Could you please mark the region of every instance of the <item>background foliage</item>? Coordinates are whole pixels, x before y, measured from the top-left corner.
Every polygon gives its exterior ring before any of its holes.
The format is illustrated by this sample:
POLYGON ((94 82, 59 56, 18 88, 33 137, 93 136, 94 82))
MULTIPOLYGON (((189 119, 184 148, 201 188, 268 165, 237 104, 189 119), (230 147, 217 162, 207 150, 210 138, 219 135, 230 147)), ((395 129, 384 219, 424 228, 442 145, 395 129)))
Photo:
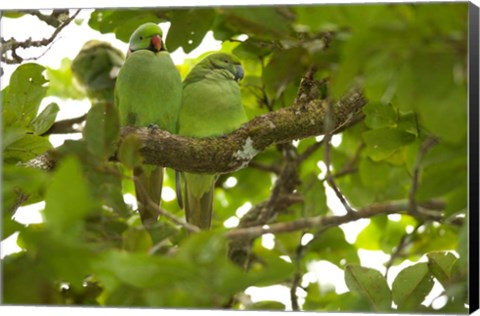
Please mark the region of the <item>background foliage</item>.
MULTIPOLYGON (((57 96, 64 102, 87 97, 86 93, 72 82, 71 60, 63 59, 61 68, 53 69, 31 62, 20 64, 2 93, 3 209, 2 240, 19 231, 18 244, 24 251, 6 256, 3 261, 4 302, 8 304, 66 304, 122 306, 199 307, 245 309, 286 309, 283 303, 269 301, 253 303, 240 294, 250 286, 284 285, 292 289, 292 309, 323 311, 380 311, 465 312, 467 302, 467 42, 467 3, 424 4, 325 5, 278 7, 249 7, 182 9, 94 10, 88 22, 89 27, 102 33, 112 33, 125 43, 136 26, 146 22, 170 22, 171 26, 164 40, 170 52, 181 49, 187 54, 196 48, 210 31, 222 43, 222 51, 233 53, 241 59, 246 75, 241 84, 243 102, 249 118, 292 105, 301 79, 312 65, 316 68, 315 78, 323 83, 322 97, 338 101, 353 85, 361 88, 369 102, 364 108, 365 119, 342 132, 340 145, 330 147, 329 159, 336 184, 352 208, 359 210, 380 203, 388 206, 404 200, 407 205, 396 218, 378 213, 351 244, 345 238, 345 226, 319 230, 314 228, 276 235, 274 247, 268 250, 258 237, 252 244, 253 259, 247 271, 227 258, 228 241, 223 223, 248 201, 253 207, 269 199, 280 169, 288 163, 283 146, 272 146, 255 157, 250 167, 220 178, 215 192, 213 231, 187 235, 183 229, 164 218, 154 227, 143 228, 135 211, 123 201, 122 194, 134 192, 129 169, 129 147, 120 150, 123 164, 107 160, 114 153, 119 127, 115 123, 115 110, 106 102, 93 106, 86 120, 83 140, 67 141, 59 150, 64 156, 52 172, 21 165, 52 148, 46 133, 54 123, 60 107, 54 102, 38 113, 41 101, 47 96, 57 96), (318 282, 300 282, 309 270, 309 263, 324 259, 344 270, 348 292, 339 294, 318 282), (45 200, 44 223, 25 226, 11 218, 18 207, 45 200), (389 257, 382 272, 360 264, 359 251, 363 250, 383 250, 389 257), (435 282, 442 284, 444 302, 439 310, 422 304, 435 282), (386 272, 407 260, 414 262, 399 273, 391 284, 387 283, 386 272), (226 181, 230 176, 237 180, 235 186, 226 181), (419 208, 429 209, 429 213, 420 213, 419 208)), ((285 223, 298 219, 342 214, 343 209, 333 210, 327 203, 325 170, 325 146, 320 139, 306 138, 288 147, 300 157, 295 194, 301 198, 276 214, 271 223, 285 223)), ((174 201, 163 201, 162 207, 178 217, 184 216, 174 201)), ((197 61, 198 57, 178 66, 183 77, 197 61)), ((174 173, 169 169, 165 185, 174 188, 174 173)), ((7 12, 4 18, 16 18, 26 13, 7 12)))

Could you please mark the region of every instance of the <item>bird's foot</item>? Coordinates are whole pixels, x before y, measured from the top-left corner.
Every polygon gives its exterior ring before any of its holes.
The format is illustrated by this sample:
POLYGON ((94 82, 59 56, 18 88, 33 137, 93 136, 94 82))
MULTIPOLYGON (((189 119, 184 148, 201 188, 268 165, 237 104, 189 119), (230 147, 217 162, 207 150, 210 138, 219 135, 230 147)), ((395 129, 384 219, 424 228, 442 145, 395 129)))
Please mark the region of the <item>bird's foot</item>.
POLYGON ((146 127, 148 128, 150 132, 154 132, 160 129, 158 125, 154 124, 150 124, 146 127))

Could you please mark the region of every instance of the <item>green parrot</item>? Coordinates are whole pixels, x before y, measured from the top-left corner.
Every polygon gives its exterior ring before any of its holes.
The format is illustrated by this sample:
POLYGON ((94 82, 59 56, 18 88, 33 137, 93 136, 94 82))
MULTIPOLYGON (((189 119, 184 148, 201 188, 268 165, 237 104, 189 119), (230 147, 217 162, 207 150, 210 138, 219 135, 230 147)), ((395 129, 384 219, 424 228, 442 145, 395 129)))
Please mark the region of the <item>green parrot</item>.
POLYGON ((93 103, 104 101, 114 103, 114 88, 119 69, 123 65, 125 58, 124 54, 118 49, 113 47, 110 43, 96 40, 90 40, 83 45, 80 51, 73 60, 71 66, 72 73, 75 79, 80 86, 85 89, 87 96, 91 99, 93 103))
MULTIPOLYGON (((179 127, 178 134, 185 136, 200 138, 224 135, 236 129, 248 120, 241 101, 241 96, 238 81, 243 78, 243 69, 238 59, 226 53, 213 53, 204 58, 192 69, 183 82, 183 96, 179 119, 179 127)), ((184 184, 186 221, 204 230, 209 229, 211 224, 214 184, 217 177, 213 174, 199 174, 183 173, 184 184)))
MULTIPOLYGON (((137 28, 130 37, 129 48, 126 60, 118 75, 115 91, 115 102, 119 110, 120 121, 123 126, 150 127, 154 126, 172 133, 177 133, 178 116, 182 98, 182 84, 180 75, 162 41, 162 29, 154 23, 146 23, 137 28)), ((156 205, 160 205, 163 176, 163 168, 159 166, 150 166, 144 165, 134 169, 134 181, 140 216, 143 224, 151 224, 157 221, 158 216, 154 208, 148 206, 148 200, 153 201, 156 205)))

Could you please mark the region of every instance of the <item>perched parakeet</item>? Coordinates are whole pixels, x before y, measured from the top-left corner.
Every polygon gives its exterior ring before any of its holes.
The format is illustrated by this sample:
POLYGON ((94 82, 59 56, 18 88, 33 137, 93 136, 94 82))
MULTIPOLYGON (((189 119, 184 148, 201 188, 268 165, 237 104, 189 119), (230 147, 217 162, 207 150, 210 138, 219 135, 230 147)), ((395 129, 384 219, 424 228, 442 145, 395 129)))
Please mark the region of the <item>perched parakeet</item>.
MULTIPOLYGON (((202 60, 192 69, 183 82, 183 96, 179 119, 179 127, 178 134, 185 136, 200 138, 204 137, 219 136, 231 132, 248 120, 241 101, 240 89, 238 83, 243 76, 243 69, 238 59, 228 54, 222 53, 213 53, 202 60)), ((209 229, 211 225, 214 184, 216 176, 212 174, 198 174, 184 173, 183 177, 184 181, 185 205, 186 218, 188 222, 202 229, 209 229)))
MULTIPOLYGON (((137 28, 130 37, 129 48, 126 60, 118 75, 115 92, 115 102, 118 107, 121 124, 139 127, 146 127, 155 125, 161 129, 173 133, 177 132, 178 117, 182 96, 182 84, 180 75, 162 41, 162 29, 154 23, 146 23, 137 28)), ((158 216, 153 208, 148 206, 148 200, 153 201, 156 205, 160 204, 163 176, 163 168, 158 166, 150 166, 144 165, 134 169, 135 188, 141 219, 144 224, 151 224, 155 222, 158 216)))
POLYGON ((83 45, 80 51, 73 60, 71 66, 72 73, 77 82, 85 91, 93 103, 104 101, 114 103, 114 88, 116 79, 120 68, 124 64, 125 56, 121 51, 113 47, 110 43, 96 40, 90 40, 83 45))

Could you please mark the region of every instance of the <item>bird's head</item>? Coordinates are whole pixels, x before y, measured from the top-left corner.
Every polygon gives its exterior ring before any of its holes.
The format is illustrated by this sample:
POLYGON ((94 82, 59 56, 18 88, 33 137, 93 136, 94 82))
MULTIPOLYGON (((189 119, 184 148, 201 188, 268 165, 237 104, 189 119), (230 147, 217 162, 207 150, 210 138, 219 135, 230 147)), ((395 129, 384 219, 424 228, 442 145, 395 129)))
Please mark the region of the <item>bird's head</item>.
POLYGON ((166 50, 162 38, 163 33, 160 27, 154 23, 150 22, 142 25, 137 28, 132 34, 129 41, 129 54, 139 50, 149 50, 155 53, 166 50))
POLYGON ((213 69, 219 69, 226 70, 233 75, 234 79, 237 81, 242 79, 244 75, 244 70, 241 64, 239 59, 232 55, 224 53, 215 53, 210 55, 209 55, 203 60, 207 65, 213 69))

